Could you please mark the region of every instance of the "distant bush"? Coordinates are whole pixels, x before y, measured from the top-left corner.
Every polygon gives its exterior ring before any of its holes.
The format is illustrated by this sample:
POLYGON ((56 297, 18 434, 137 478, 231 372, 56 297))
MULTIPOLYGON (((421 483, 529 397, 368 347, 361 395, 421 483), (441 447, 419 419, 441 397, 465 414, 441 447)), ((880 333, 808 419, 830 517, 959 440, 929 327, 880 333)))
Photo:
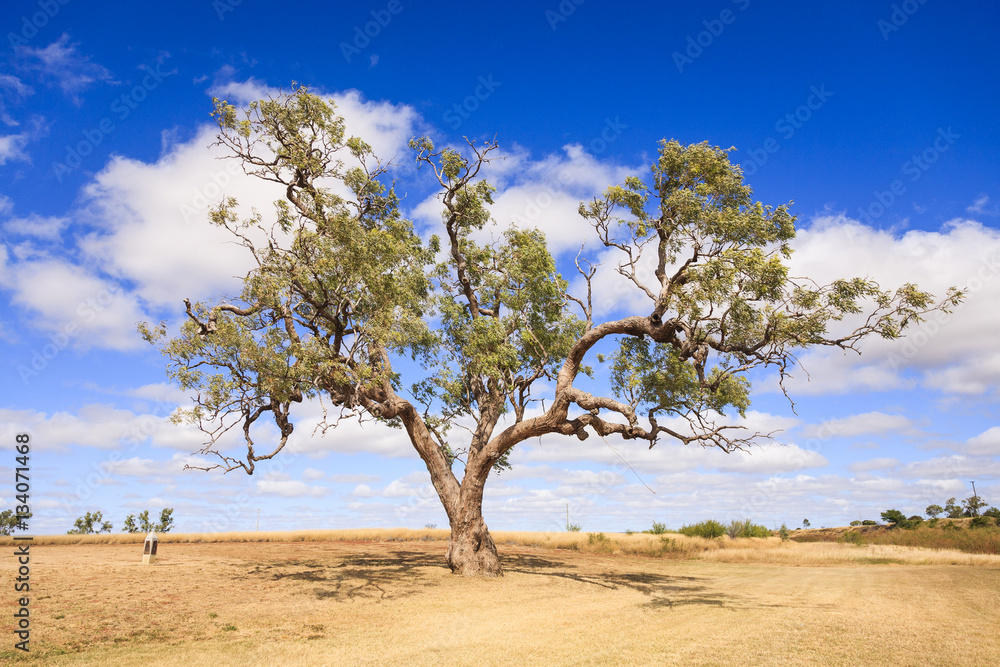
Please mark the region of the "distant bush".
POLYGON ((949 521, 941 528, 944 530, 961 530, 961 526, 957 525, 953 521, 949 521))
POLYGON ((783 523, 781 527, 778 532, 779 536, 782 541, 786 541, 790 539, 790 532, 786 525, 783 523))
POLYGON ((680 527, 679 532, 685 536, 694 537, 715 538, 720 537, 726 533, 726 527, 716 520, 710 519, 693 525, 680 527))
POLYGON ((862 524, 861 520, 853 520, 855 521, 851 521, 849 525, 852 527, 861 526, 862 524))
POLYGON ((581 526, 578 524, 568 524, 567 527, 567 531, 572 532, 578 532, 581 530, 581 526))
POLYGON ((866 519, 861 521, 861 525, 863 526, 867 526, 872 525, 870 526, 878 525, 877 522, 878 521, 866 519))
POLYGON ((927 525, 932 528, 936 526, 939 523, 940 519, 936 517, 927 522, 927 525))
POLYGON ((588 533, 588 544, 597 544, 610 541, 609 539, 602 531, 597 533, 588 533))
POLYGON ((987 517, 991 517, 1000 520, 1000 509, 994 507, 990 507, 989 509, 983 512, 982 516, 987 517))
POLYGON ((668 532, 667 529, 666 524, 654 521, 652 524, 652 528, 641 532, 644 533, 658 535, 664 534, 668 532))
POLYGON ((990 517, 981 516, 979 517, 972 518, 969 524, 971 528, 984 528, 990 526, 993 522, 990 517))
POLYGON ((750 519, 745 519, 739 520, 733 519, 725 528, 726 534, 732 538, 769 537, 772 531, 765 526, 753 524, 750 519))
POLYGON ((846 531, 842 536, 842 542, 848 543, 860 546, 864 545, 863 537, 861 533, 857 531, 846 531))
POLYGON ((907 524, 907 520, 904 514, 898 510, 894 509, 883 511, 880 515, 883 521, 893 524, 894 526, 903 527, 907 524))

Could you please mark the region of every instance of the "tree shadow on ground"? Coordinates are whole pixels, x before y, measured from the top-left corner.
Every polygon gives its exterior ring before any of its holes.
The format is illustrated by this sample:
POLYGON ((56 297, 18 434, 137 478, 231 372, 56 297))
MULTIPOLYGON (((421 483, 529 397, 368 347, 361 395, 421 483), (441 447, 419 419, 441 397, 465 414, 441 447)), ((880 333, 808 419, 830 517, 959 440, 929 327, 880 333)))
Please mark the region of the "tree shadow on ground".
MULTIPOLYGON (((296 560, 253 563, 245 575, 302 584, 301 592, 321 599, 344 600, 369 599, 378 602, 412 596, 423 590, 440 585, 440 577, 431 577, 426 569, 447 570, 444 555, 438 552, 388 547, 349 555, 331 555, 329 560, 296 560)), ((596 571, 583 572, 578 565, 557 556, 543 556, 533 553, 509 552, 501 555, 505 573, 541 577, 558 578, 608 590, 630 589, 650 598, 643 606, 652 610, 672 609, 688 605, 705 605, 736 609, 762 607, 755 600, 720 590, 711 578, 662 574, 650 572, 596 571)))
POLYGON ((300 582, 320 585, 310 588, 303 588, 303 592, 311 594, 321 599, 351 600, 361 598, 373 599, 377 601, 407 597, 415 594, 422 588, 433 586, 435 581, 424 576, 418 568, 447 568, 441 555, 423 552, 402 550, 393 550, 388 552, 343 556, 333 556, 329 561, 307 560, 282 561, 255 563, 246 574, 278 581, 300 582))

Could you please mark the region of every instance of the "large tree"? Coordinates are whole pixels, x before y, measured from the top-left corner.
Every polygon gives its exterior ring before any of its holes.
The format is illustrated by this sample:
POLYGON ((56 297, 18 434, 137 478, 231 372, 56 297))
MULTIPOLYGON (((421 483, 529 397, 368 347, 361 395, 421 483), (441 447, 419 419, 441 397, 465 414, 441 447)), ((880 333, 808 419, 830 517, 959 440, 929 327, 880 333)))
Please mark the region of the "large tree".
POLYGON ((607 252, 618 254, 617 271, 649 300, 639 313, 599 322, 591 300, 598 267, 578 258, 581 292, 571 297, 540 230, 505 226, 501 238, 486 242, 493 188, 480 176, 497 143, 438 149, 427 137, 410 141, 418 165, 436 180, 442 212, 438 233, 425 242, 401 212, 388 170, 360 138, 348 137, 333 104, 295 86, 289 93, 250 104, 245 111, 215 99, 218 142, 253 176, 279 184, 285 191, 268 223, 260 214, 241 221, 231 197, 210 213, 212 223, 227 228, 255 259, 239 296, 218 304, 185 303, 187 317, 177 337, 167 337, 165 324, 139 330, 169 358, 168 373, 194 396, 194 406, 176 416, 195 423, 210 437, 201 451, 219 456, 217 468, 254 473, 257 463, 278 455, 293 432, 293 405, 318 398, 337 412, 403 428, 427 469, 452 527, 446 562, 456 574, 498 576, 503 568, 482 514, 483 488, 491 471, 505 468, 512 448, 526 440, 553 433, 585 439, 592 433, 654 444, 661 438, 733 452, 763 437, 722 416, 730 410, 743 414, 750 404, 749 371, 772 365, 784 378, 799 351, 816 345, 852 349, 870 334, 894 339, 929 310, 952 307, 962 295, 953 291, 939 304, 911 283, 891 292, 862 277, 822 285, 790 277, 786 263, 795 229, 788 207, 756 203, 739 167, 717 146, 662 141, 649 180, 631 176, 579 210, 607 252), (610 349, 610 385, 596 395, 577 386, 591 356, 604 364, 596 349, 610 349), (242 430, 246 453, 226 453, 219 440, 233 426, 242 430), (408 355, 425 370, 405 388, 397 369, 408 355), (277 435, 259 452, 255 440, 261 418, 277 425, 277 435), (847 315, 856 323, 833 336, 827 328, 847 315), (458 421, 469 424, 472 438, 456 439, 451 431, 458 421), (548 384, 547 401, 536 407, 540 383, 548 384))

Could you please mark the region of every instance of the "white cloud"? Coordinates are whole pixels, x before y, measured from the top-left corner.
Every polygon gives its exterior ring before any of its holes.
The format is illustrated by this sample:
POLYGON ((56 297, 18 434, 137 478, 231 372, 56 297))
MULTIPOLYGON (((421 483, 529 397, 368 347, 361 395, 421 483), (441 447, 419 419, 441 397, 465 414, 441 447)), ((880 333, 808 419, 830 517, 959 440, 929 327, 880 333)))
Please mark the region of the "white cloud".
POLYGON ((90 56, 77 52, 78 43, 70 43, 68 34, 63 33, 59 39, 45 47, 17 46, 15 52, 21 66, 31 71, 37 72, 43 81, 55 83, 77 106, 83 104, 79 94, 96 84, 113 82, 113 76, 105 67, 90 61, 90 56))
POLYGON ((982 433, 968 440, 964 449, 966 453, 971 455, 992 456, 1000 456, 1000 426, 993 426, 982 433))
POLYGON ((308 481, 315 481, 325 478, 325 473, 321 470, 313 468, 308 468, 303 471, 303 480, 308 481))
POLYGON ((28 135, 24 133, 10 135, 0 136, 0 165, 4 165, 9 161, 28 161, 29 157, 23 150, 27 144, 29 139, 28 135))
POLYGON ((11 219, 4 223, 4 229, 9 233, 40 238, 53 241, 57 240, 69 222, 69 218, 54 216, 46 217, 31 213, 28 217, 11 219))
MULTIPOLYGON (((971 220, 953 219, 936 232, 912 230, 898 236, 889 231, 874 230, 842 215, 826 215, 815 218, 806 229, 800 230, 793 244, 792 275, 810 276, 823 285, 837 278, 860 276, 874 279, 885 289, 894 289, 910 281, 940 298, 950 285, 968 290, 967 300, 951 314, 931 314, 925 322, 908 330, 902 340, 869 339, 861 345, 862 356, 828 349, 805 353, 800 358, 813 379, 808 383, 802 370, 794 370, 795 377, 785 384, 793 396, 912 388, 914 381, 928 388, 957 393, 988 393, 1000 386, 1000 351, 996 346, 994 333, 1000 326, 1000 315, 991 305, 1000 301, 1000 231, 971 220), (914 370, 917 380, 903 374, 914 370)), ((831 329, 832 337, 857 325, 861 316, 851 317, 831 329)), ((777 392, 776 382, 771 380, 766 389, 777 392)))
POLYGON ((1000 207, 994 206, 989 208, 990 198, 987 194, 983 194, 978 196, 972 205, 968 206, 966 210, 970 213, 981 215, 989 215, 994 216, 1000 214, 1000 207))
POLYGON ((898 467, 900 463, 899 459, 888 457, 881 457, 864 461, 860 461, 849 465, 847 468, 853 472, 865 472, 873 470, 880 470, 898 467))
POLYGON ((69 345, 82 349, 94 347, 124 350, 135 349, 144 344, 134 329, 136 322, 146 318, 137 303, 134 295, 127 294, 113 282, 98 277, 81 267, 58 260, 45 257, 19 262, 12 274, 13 303, 33 312, 32 324, 67 342, 57 344, 60 348, 69 345))
POLYGON ((891 415, 875 411, 843 418, 827 420, 817 425, 809 425, 802 428, 803 437, 813 438, 854 437, 865 434, 881 434, 891 432, 913 435, 918 432, 913 426, 913 422, 908 418, 902 415, 891 415))
POLYGON ((289 481, 259 480, 256 486, 258 492, 264 495, 273 495, 290 498, 299 497, 321 497, 330 493, 328 488, 317 486, 311 486, 301 481, 289 481))

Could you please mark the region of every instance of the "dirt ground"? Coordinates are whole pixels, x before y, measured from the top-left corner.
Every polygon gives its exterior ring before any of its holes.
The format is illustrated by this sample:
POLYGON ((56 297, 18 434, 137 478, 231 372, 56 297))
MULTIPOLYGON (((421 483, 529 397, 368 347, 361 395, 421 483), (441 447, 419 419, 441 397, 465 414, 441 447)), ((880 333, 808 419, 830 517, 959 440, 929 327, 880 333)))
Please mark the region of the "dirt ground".
MULTIPOLYGON (((42 662, 55 665, 305 665, 460 664, 595 665, 599 664, 768 665, 979 665, 1000 664, 1000 568, 947 565, 897 565, 808 566, 722 563, 501 546, 507 576, 496 580, 474 580, 453 576, 444 565, 444 542, 296 542, 292 543, 162 544, 156 565, 143 566, 138 545, 37 545, 31 550, 31 653, 14 650, 13 623, 3 621, 0 663, 42 662)), ((12 619, 17 594, 6 583, 1 601, 4 619, 12 619)), ((10 556, 0 560, 0 577, 12 582, 17 564, 10 556)))

